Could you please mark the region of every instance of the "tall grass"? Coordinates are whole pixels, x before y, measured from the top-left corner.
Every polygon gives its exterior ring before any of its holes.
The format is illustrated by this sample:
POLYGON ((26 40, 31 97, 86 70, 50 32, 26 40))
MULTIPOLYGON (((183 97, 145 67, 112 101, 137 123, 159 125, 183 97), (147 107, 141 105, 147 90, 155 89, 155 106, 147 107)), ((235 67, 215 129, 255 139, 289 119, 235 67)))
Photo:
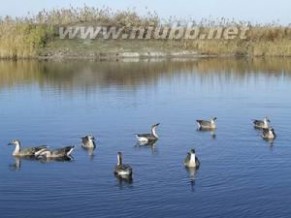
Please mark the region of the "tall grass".
POLYGON ((139 26, 158 25, 159 20, 157 14, 149 12, 146 16, 140 16, 135 12, 131 10, 113 12, 110 8, 101 8, 103 9, 85 6, 81 8, 77 8, 61 9, 48 11, 44 10, 35 15, 28 15, 27 17, 17 18, 12 18, 8 16, 4 18, 0 18, 0 58, 23 58, 36 57, 41 48, 45 47, 46 43, 54 39, 55 33, 56 35, 55 27, 59 26, 79 24, 116 26, 126 26, 135 25, 139 26))
POLYGON ((20 58, 26 58, 35 57, 37 54, 37 50, 45 46, 48 34, 53 31, 47 26, 39 24, 35 24, 18 20, 15 20, 8 18, 0 21, 0 58, 14 58, 12 59, 20 58))
MULTIPOLYGON (((38 56, 46 48, 48 44, 52 43, 58 39, 58 34, 55 27, 70 25, 97 25, 121 27, 125 27, 124 32, 133 27, 168 26, 173 23, 173 19, 163 20, 154 12, 149 12, 144 15, 140 15, 133 10, 115 11, 109 8, 98 8, 85 6, 78 8, 57 9, 48 11, 44 10, 35 15, 27 15, 26 17, 18 18, 5 17, 0 19, 0 58, 11 58, 15 59, 22 58, 33 58, 38 56)), ((238 55, 261 56, 291 56, 291 28, 288 26, 283 26, 276 24, 266 24, 262 25, 258 24, 253 25, 247 22, 237 22, 223 18, 218 20, 210 20, 204 19, 194 22, 196 25, 205 29, 220 26, 224 27, 233 26, 241 27, 246 25, 250 28, 247 39, 223 40, 203 40, 199 39, 193 40, 160 40, 154 43, 135 40, 135 52, 138 51, 138 47, 143 48, 147 46, 154 51, 158 51, 166 48, 174 51, 177 49, 195 51, 201 54, 218 55, 238 55)), ((112 44, 111 48, 117 44, 124 50, 129 50, 133 48, 127 47, 130 43, 126 43, 122 40, 114 44, 111 40, 101 42, 104 44, 112 44)), ((60 42, 57 49, 63 49, 60 42)))

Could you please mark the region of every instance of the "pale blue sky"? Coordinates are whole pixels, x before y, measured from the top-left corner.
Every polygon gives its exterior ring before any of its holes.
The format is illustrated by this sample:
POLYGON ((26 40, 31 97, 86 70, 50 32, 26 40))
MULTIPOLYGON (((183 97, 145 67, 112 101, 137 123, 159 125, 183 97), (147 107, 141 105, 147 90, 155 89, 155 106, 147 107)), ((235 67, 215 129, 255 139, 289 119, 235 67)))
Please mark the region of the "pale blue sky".
POLYGON ((251 22, 268 23, 274 21, 278 21, 282 24, 287 24, 291 23, 291 0, 207 0, 151 0, 147 1, 137 0, 86 0, 88 1, 80 0, 20 0, 10 0, 8 1, 0 0, 1 5, 0 10, 0 16, 10 15, 13 16, 24 16, 29 11, 35 14, 40 10, 44 9, 48 9, 73 6, 81 6, 85 4, 89 6, 94 6, 98 7, 107 6, 116 10, 120 9, 135 8, 137 12, 144 13, 147 7, 151 11, 155 11, 162 17, 166 18, 172 16, 179 18, 194 18, 199 20, 203 18, 218 18, 223 17, 231 19, 253 21, 251 22))

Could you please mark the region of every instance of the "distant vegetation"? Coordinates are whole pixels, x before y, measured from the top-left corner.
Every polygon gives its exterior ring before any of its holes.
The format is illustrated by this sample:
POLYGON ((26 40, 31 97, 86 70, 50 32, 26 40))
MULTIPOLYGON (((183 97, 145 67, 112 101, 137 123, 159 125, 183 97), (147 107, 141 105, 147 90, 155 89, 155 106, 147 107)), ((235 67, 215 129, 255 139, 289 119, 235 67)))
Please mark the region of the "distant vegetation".
POLYGON ((193 22, 200 28, 228 27, 231 26, 239 27, 246 26, 250 28, 247 34, 247 39, 224 40, 222 39, 199 39, 191 40, 187 39, 175 40, 121 40, 75 40, 60 40, 58 33, 58 27, 62 26, 83 25, 106 26, 125 27, 123 31, 127 31, 133 27, 148 27, 168 26, 174 21, 173 19, 163 20, 155 13, 150 12, 142 16, 133 10, 119 11, 114 11, 109 8, 104 8, 100 9, 92 7, 85 6, 81 8, 62 9, 47 11, 44 10, 35 15, 28 15, 27 17, 19 18, 5 17, 0 19, 0 58, 14 59, 25 58, 33 58, 41 56, 50 56, 57 53, 63 55, 75 53, 85 56, 89 54, 97 55, 108 52, 117 52, 121 51, 132 52, 146 51, 161 52, 193 51, 203 55, 260 56, 275 56, 286 57, 291 56, 291 28, 288 26, 283 26, 276 24, 253 24, 246 22, 236 22, 222 19, 215 21, 204 20, 193 22))

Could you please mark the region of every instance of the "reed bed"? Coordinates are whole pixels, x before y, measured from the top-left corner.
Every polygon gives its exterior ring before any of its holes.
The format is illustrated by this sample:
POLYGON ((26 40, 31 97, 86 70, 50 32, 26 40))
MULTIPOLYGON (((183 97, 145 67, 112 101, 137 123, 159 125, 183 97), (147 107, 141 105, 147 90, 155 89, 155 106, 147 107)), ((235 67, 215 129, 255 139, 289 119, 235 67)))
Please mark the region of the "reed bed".
POLYGON ((291 56, 291 26, 283 26, 276 23, 268 24, 252 24, 248 22, 238 22, 222 18, 216 21, 204 19, 198 21, 188 20, 181 23, 189 23, 190 21, 200 28, 205 29, 220 27, 226 28, 232 26, 239 27, 248 27, 247 38, 243 39, 238 38, 233 40, 215 39, 198 39, 191 40, 187 39, 173 40, 166 39, 134 40, 130 42, 121 39, 113 40, 89 40, 89 45, 83 42, 78 42, 67 39, 60 42, 59 34, 57 30, 60 26, 83 25, 124 27, 123 32, 129 31, 135 27, 165 27, 170 26, 176 21, 172 18, 166 20, 161 18, 154 12, 149 12, 143 15, 139 15, 135 10, 115 11, 109 8, 98 8, 85 6, 78 8, 57 9, 48 11, 44 10, 35 15, 28 14, 26 17, 14 18, 8 16, 0 19, 0 58, 5 59, 36 58, 47 53, 53 54, 61 51, 68 50, 72 53, 82 50, 86 52, 91 53, 95 51, 104 53, 112 51, 121 51, 138 52, 146 48, 151 51, 157 52, 164 51, 194 51, 200 54, 208 55, 253 56, 270 56, 287 57, 291 56), (100 43, 105 50, 101 49, 100 43), (78 47, 75 43, 79 43, 78 47))

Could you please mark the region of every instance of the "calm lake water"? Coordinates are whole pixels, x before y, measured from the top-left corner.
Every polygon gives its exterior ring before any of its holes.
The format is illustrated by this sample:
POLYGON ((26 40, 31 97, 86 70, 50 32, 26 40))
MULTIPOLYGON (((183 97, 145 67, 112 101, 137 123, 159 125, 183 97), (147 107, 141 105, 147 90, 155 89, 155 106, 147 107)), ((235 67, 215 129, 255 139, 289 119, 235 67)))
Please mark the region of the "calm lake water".
POLYGON ((28 61, 10 62, 0 62, 0 204, 1 217, 27 217, 31 218, 72 217, 270 217, 291 217, 291 127, 291 61, 287 59, 246 60, 222 59, 198 60, 197 61, 177 60, 168 61, 116 62, 93 62, 77 61, 55 62, 32 62, 28 61), (76 145, 71 162, 16 159, 11 156, 14 147, 6 145, 13 139, 20 139, 24 146, 44 144, 54 147, 66 145, 76 145), (133 182, 120 181, 112 175, 118 150, 124 153, 124 161, 132 166, 134 171, 133 182), (260 132, 252 127, 251 119, 265 117, 269 117, 278 137, 274 142, 266 142, 260 136, 260 132), (161 122, 158 131, 160 140, 154 146, 142 146, 136 145, 135 133, 149 132, 151 124, 161 122), (188 172, 183 165, 185 154, 194 147, 201 162, 201 168, 195 172, 188 172), (207 119, 216 115, 218 127, 213 138, 213 133, 196 131, 195 119, 207 119), (95 135, 97 141, 97 148, 92 156, 80 147, 81 137, 89 134, 95 135))

